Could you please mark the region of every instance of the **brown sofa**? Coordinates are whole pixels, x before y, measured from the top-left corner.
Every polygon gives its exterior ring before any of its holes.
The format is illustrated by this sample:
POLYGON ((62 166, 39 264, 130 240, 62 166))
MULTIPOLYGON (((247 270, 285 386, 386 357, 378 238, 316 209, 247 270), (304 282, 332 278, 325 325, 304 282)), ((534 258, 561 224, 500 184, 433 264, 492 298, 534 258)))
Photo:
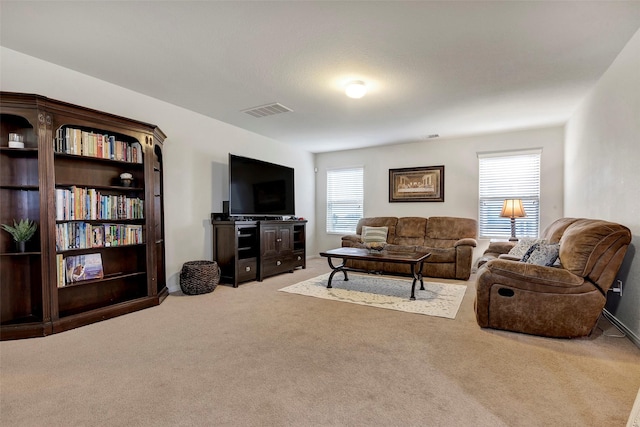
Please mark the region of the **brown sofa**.
POLYGON ((622 263, 631 240, 631 232, 627 227, 611 222, 589 219, 563 218, 556 221, 545 230, 542 237, 550 243, 559 243, 559 264, 550 267, 517 261, 499 253, 508 250, 510 246, 497 244, 489 247, 484 256, 486 263, 479 268, 477 275, 475 309, 477 322, 480 326, 552 337, 571 337, 586 336, 593 330, 606 302, 606 295, 614 280, 622 263))
MULTIPOLYGON (((357 225, 356 234, 342 236, 342 247, 365 247, 361 240, 362 226, 380 227, 384 226, 388 227, 387 243, 384 250, 399 252, 422 251, 430 252, 431 256, 425 261, 422 272, 424 276, 432 277, 469 280, 473 258, 473 249, 477 244, 477 223, 475 219, 449 217, 373 217, 361 219, 357 225)), ((345 266, 391 274, 410 275, 410 267, 405 264, 349 260, 345 266)))

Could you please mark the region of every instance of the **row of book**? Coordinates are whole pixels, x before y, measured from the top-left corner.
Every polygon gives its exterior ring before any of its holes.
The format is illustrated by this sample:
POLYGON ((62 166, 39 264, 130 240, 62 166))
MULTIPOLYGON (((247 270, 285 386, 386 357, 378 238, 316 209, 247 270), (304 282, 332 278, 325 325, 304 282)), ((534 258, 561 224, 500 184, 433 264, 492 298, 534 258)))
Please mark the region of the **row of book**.
POLYGON ((71 154, 115 160, 136 163, 142 163, 142 145, 138 142, 128 142, 116 140, 115 136, 106 134, 96 133, 66 126, 64 126, 56 130, 56 137, 54 140, 54 150, 59 153, 71 154))
POLYGON ((64 257, 61 253, 56 256, 57 264, 57 286, 60 288, 72 283, 95 279, 100 279, 104 277, 101 253, 94 253, 81 255, 64 257))
POLYGON ((62 251, 72 249, 79 249, 101 247, 108 247, 139 244, 144 243, 143 234, 143 226, 130 224, 94 224, 83 222, 70 222, 68 223, 56 224, 56 251, 62 251))
POLYGON ((105 219, 109 220, 114 219, 144 219, 144 201, 139 198, 133 198, 122 195, 106 195, 95 189, 72 186, 68 189, 60 188, 56 190, 56 220, 94 220, 105 219))

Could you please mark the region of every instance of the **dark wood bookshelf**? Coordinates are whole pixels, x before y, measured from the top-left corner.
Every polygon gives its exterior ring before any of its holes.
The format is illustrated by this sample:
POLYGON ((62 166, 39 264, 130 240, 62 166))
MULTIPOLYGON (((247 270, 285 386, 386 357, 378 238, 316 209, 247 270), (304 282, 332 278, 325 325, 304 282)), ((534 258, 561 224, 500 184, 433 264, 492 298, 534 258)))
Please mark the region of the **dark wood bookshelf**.
POLYGON ((27 253, 17 253, 10 234, 0 230, 0 281, 3 287, 0 303, 0 340, 17 339, 48 335, 159 304, 169 294, 166 286, 162 185, 163 142, 166 137, 157 126, 32 94, 0 92, 0 223, 12 223, 13 219, 29 218, 39 224, 36 234, 27 244, 27 253), (56 190, 73 187, 96 190, 109 195, 121 195, 142 200, 145 218, 56 220, 56 190), (108 224, 141 226, 144 243, 56 250, 56 225, 83 222, 95 225, 108 224), (101 254, 104 272, 103 278, 71 283, 58 287, 58 259, 97 252, 101 254), (131 160, 134 155, 142 158, 142 163, 95 156, 109 154, 105 145, 87 145, 89 140, 82 139, 82 150, 75 154, 59 151, 65 140, 59 138, 67 127, 113 137, 131 160), (25 148, 8 148, 9 132, 23 135, 25 148), (126 172, 133 176, 133 186, 122 186, 119 175, 126 172))

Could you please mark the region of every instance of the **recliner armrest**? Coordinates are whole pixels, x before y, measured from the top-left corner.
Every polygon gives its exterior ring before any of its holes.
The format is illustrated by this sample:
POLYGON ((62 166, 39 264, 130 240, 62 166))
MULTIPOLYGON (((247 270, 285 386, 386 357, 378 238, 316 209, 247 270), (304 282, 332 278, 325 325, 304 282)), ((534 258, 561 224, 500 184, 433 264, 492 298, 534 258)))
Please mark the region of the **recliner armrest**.
POLYGON ((507 254, 515 246, 515 242, 510 241, 508 242, 504 242, 490 242, 489 247, 485 250, 485 254, 491 253, 498 254, 507 254))
POLYGON ((471 238, 463 238, 454 243, 454 247, 463 246, 470 246, 475 247, 477 246, 477 242, 475 239, 471 238))
POLYGON ((576 275, 562 268, 541 266, 517 261, 502 259, 493 259, 485 264, 482 268, 488 270, 492 275, 502 277, 509 286, 522 289, 541 291, 549 291, 562 292, 561 288, 576 288, 582 286, 585 282, 584 278, 576 275))
POLYGON ((500 259, 502 259, 514 261, 520 261, 521 258, 517 256, 506 254, 501 254, 497 257, 500 259))
POLYGON ((348 246, 352 246, 356 244, 361 243, 361 236, 356 234, 351 234, 353 235, 346 235, 341 238, 343 247, 348 246))

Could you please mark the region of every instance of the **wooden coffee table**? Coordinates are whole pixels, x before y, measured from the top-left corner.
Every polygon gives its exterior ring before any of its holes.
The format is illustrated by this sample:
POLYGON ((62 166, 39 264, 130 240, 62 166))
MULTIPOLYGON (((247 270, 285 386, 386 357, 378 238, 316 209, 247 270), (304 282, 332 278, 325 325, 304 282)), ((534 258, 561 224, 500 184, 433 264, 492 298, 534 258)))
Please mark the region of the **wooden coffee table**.
POLYGON ((339 272, 343 272, 345 281, 349 280, 347 274, 348 271, 366 272, 370 273, 376 271, 352 268, 344 266, 348 259, 359 260, 409 264, 411 269, 411 274, 413 278, 410 300, 415 300, 415 285, 418 280, 420 283, 420 290, 424 290, 422 271, 424 261, 432 254, 424 252, 390 252, 385 250, 373 253, 366 249, 346 247, 332 249, 319 254, 328 259, 328 263, 332 270, 328 280, 327 288, 332 288, 332 280, 334 275, 339 272), (338 258, 342 260, 341 264, 337 265, 333 265, 332 258, 338 258))

